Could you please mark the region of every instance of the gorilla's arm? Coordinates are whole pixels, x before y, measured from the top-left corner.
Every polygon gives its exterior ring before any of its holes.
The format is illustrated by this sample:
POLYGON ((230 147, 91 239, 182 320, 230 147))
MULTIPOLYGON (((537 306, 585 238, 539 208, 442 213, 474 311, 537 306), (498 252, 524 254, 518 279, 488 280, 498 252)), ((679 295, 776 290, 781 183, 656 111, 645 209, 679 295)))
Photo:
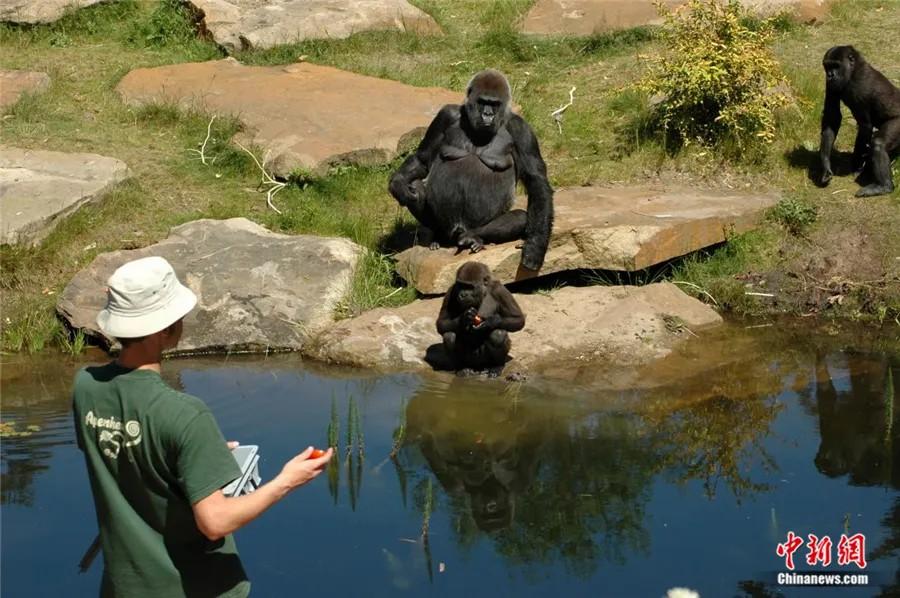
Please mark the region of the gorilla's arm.
POLYGON ((528 123, 517 115, 512 115, 506 127, 514 139, 514 156, 518 177, 524 185, 528 196, 527 217, 524 246, 522 251, 521 264, 527 269, 536 271, 541 268, 549 243, 553 220, 553 190, 548 181, 546 167, 540 152, 537 138, 528 123))
POLYGON ((522 310, 511 293, 503 284, 498 281, 493 281, 489 291, 497 302, 497 308, 496 312, 487 318, 482 326, 491 329, 501 329, 510 332, 515 332, 521 330, 525 324, 525 316, 522 310))
POLYGON ((459 119, 459 107, 454 105, 445 105, 431 122, 422 141, 415 152, 406 158, 400 167, 392 176, 389 183, 389 191, 402 206, 423 200, 424 187, 422 182, 427 176, 432 163, 437 156, 443 140, 445 131, 459 119))
POLYGON ((452 309, 456 292, 455 284, 448 291, 444 298, 436 323, 438 333, 442 335, 448 332, 458 332, 460 328, 460 316, 454 317, 452 309))
POLYGON ((831 155, 834 142, 841 126, 842 118, 839 93, 826 91, 825 102, 821 124, 820 159, 822 171, 820 181, 820 185, 827 185, 833 177, 831 165, 831 155))

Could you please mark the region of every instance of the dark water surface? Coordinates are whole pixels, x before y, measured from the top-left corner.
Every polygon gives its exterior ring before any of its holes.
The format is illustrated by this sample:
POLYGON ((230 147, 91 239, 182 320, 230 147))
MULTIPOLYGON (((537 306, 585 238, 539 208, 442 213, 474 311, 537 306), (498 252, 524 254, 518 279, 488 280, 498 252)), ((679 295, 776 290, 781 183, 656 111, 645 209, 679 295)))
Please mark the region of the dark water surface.
MULTIPOLYGON (((310 444, 326 446, 330 421, 337 419, 341 464, 292 495, 236 535, 256 596, 499 596, 662 596, 671 586, 689 586, 705 596, 900 596, 900 359, 875 350, 871 344, 760 330, 698 344, 651 368, 611 376, 596 365, 573 370, 568 381, 532 381, 525 386, 412 374, 387 376, 303 366, 296 356, 170 360, 163 365, 166 379, 210 404, 227 438, 260 445, 262 476, 271 479, 290 456, 310 444), (835 542, 831 567, 807 566, 805 545, 794 554, 798 571, 869 574, 870 586, 851 589, 777 587, 772 585, 785 563, 775 552, 788 533, 827 535, 835 542), (864 533, 867 569, 837 565, 837 543, 842 534, 864 533), (421 540, 425 520, 428 542, 421 540)), ((83 459, 74 443, 68 392, 77 365, 57 356, 33 360, 5 357, 2 387, 2 596, 93 596, 99 586, 101 559, 84 575, 75 566, 97 530, 83 459)))

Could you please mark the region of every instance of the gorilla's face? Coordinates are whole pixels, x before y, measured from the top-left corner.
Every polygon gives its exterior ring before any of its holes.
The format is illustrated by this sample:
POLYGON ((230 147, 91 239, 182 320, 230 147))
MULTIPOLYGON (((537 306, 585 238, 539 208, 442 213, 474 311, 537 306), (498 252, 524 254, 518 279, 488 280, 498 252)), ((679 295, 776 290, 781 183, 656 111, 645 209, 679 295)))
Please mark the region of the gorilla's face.
POLYGON ((467 121, 473 131, 479 134, 493 136, 506 124, 511 97, 509 84, 505 77, 500 72, 489 69, 477 74, 469 83, 464 106, 467 121))
POLYGON ((823 66, 826 76, 826 86, 828 90, 835 91, 841 91, 846 88, 851 79, 856 62, 856 53, 852 48, 844 46, 832 49, 825 56, 823 60, 823 66))
POLYGON ((457 281, 457 299, 458 303, 463 309, 467 309, 471 307, 477 309, 481 304, 484 294, 484 287, 479 283, 471 283, 464 281, 457 281))
POLYGON ((473 129, 481 133, 489 133, 496 134, 504 123, 505 108, 504 103, 501 99, 490 96, 481 96, 468 99, 466 105, 466 113, 470 124, 473 129))

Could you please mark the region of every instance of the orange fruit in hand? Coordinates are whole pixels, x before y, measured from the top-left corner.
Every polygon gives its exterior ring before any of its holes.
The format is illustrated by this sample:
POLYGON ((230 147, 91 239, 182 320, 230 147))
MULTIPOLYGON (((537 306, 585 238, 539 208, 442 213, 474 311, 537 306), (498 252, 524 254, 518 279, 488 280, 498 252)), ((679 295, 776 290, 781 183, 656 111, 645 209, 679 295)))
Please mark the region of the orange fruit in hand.
POLYGON ((313 450, 308 458, 311 459, 316 459, 320 458, 324 456, 326 451, 319 449, 313 449, 313 450))
POLYGON ((476 326, 477 325, 481 324, 483 321, 483 319, 480 315, 476 314, 473 318, 473 322, 476 326))

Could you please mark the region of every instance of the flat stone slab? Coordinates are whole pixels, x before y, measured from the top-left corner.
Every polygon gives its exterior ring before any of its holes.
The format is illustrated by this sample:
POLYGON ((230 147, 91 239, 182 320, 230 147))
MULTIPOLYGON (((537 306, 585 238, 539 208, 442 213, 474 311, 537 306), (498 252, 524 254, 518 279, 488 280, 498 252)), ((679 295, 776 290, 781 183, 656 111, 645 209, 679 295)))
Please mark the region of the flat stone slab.
POLYGON ((70 153, 23 149, 0 145, 0 244, 35 244, 51 232, 60 221, 83 205, 98 198, 116 184, 129 176, 129 171, 125 163, 116 159, 88 153, 70 153))
POLYGON ((36 93, 44 90, 48 88, 50 84, 50 78, 46 73, 17 70, 0 70, 0 111, 2 111, 18 102, 21 97, 24 93, 36 93))
POLYGON ((218 44, 229 50, 270 47, 312 39, 342 39, 359 32, 373 30, 399 30, 428 34, 441 33, 440 28, 431 16, 403 0, 188 0, 202 15, 202 24, 218 44))
POLYGON ((401 150, 418 142, 431 120, 444 104, 462 102, 462 94, 439 88, 421 88, 308 63, 269 67, 243 66, 233 59, 134 70, 126 75, 116 89, 128 104, 172 103, 212 113, 234 115, 248 128, 238 139, 242 144, 253 143, 269 154, 267 165, 276 175, 285 176, 298 168, 323 174, 330 166, 341 164, 373 165, 388 162, 401 150))
MULTIPOLYGON (((721 323, 721 317, 710 307, 684 293, 670 283, 657 283, 645 286, 620 286, 566 287, 548 294, 515 295, 526 316, 526 325, 523 331, 512 334, 511 360, 506 368, 533 368, 557 362, 595 361, 606 364, 633 365, 645 363, 668 355, 673 347, 692 332, 721 323)), ((303 352, 306 356, 330 363, 387 370, 422 369, 431 367, 428 362, 441 363, 445 357, 435 325, 442 299, 425 299, 397 309, 375 309, 356 318, 337 323, 318 336, 303 352)))
MULTIPOLYGON (((557 190, 554 197, 555 217, 554 229, 541 274, 580 269, 637 271, 724 241, 729 235, 754 229, 766 210, 778 201, 777 195, 683 189, 665 189, 649 186, 619 188, 577 187, 557 190)), ((456 269, 464 262, 474 260, 487 264, 502 282, 514 281, 521 256, 521 242, 489 246, 473 256, 466 251, 458 254, 452 247, 432 251, 426 247, 415 246, 398 254, 396 268, 399 275, 424 294, 444 293, 454 280, 456 269)))
POLYGON ((198 295, 198 305, 186 318, 184 335, 175 353, 299 350, 310 336, 322 330, 332 322, 334 309, 350 289, 354 270, 363 248, 346 239, 302 235, 294 236, 274 233, 244 218, 225 220, 198 220, 173 228, 165 240, 142 249, 117 251, 101 255, 73 278, 60 297, 56 310, 73 326, 113 347, 115 340, 105 337, 96 324, 96 317, 106 300, 106 281, 115 269, 128 261, 153 255, 165 257, 173 266, 180 280, 198 295))
MULTIPOLYGON (((524 32, 531 34, 589 35, 608 31, 663 23, 652 0, 538 0, 525 18, 522 27, 524 32)), ((819 22, 826 14, 831 0, 742 0, 743 4, 758 14, 767 15, 783 10, 789 10, 802 22, 819 22)), ((662 0, 669 9, 685 4, 687 0, 662 0)))
POLYGON ((107 0, 1 0, 0 5, 0 22, 26 23, 30 24, 49 23, 56 21, 69 11, 100 3, 107 0))

